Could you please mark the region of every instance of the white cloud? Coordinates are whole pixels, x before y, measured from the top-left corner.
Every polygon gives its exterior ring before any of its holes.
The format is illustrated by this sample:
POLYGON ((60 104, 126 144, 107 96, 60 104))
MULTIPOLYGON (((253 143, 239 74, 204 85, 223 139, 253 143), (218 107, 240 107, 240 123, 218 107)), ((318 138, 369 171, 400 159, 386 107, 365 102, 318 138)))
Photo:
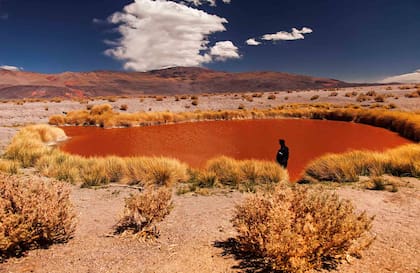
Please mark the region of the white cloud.
POLYGON ((238 48, 230 41, 219 41, 221 42, 217 42, 212 48, 211 47, 210 54, 215 60, 220 61, 224 61, 228 59, 236 59, 240 58, 240 56, 238 52, 238 48))
MULTIPOLYGON (((182 0, 181 3, 191 3, 197 6, 207 3, 211 5, 212 6, 216 6, 216 0, 182 0)), ((232 1, 230 0, 224 0, 222 1, 226 4, 228 4, 232 1)))
POLYGON ((313 30, 309 28, 305 27, 304 26, 301 30, 294 28, 293 27, 291 32, 281 31, 274 34, 269 34, 263 35, 262 39, 265 40, 269 41, 288 40, 288 41, 295 40, 304 39, 304 35, 302 34, 308 34, 313 32, 313 30))
POLYGON ((260 45, 262 43, 258 41, 257 42, 255 38, 251 38, 247 40, 246 43, 247 45, 256 46, 260 45))
POLYGON ((210 49, 207 37, 214 33, 226 30, 224 25, 228 20, 217 16, 209 14, 201 10, 171 1, 163 0, 135 0, 135 2, 124 7, 123 11, 114 13, 108 18, 108 22, 118 25, 117 30, 121 34, 121 38, 115 41, 107 42, 112 48, 106 50, 106 54, 124 62, 124 68, 128 70, 144 71, 176 66, 198 66, 216 59, 236 58, 232 46, 230 50, 226 42, 210 49), (212 55, 211 50, 215 52, 222 55, 212 55), (224 52, 221 48, 222 44, 226 47, 224 52))
POLYGON ((420 70, 413 71, 415 72, 405 74, 388 77, 382 80, 381 83, 390 83, 394 82, 405 83, 420 83, 420 70))
POLYGON ((5 70, 14 71, 20 71, 24 69, 20 67, 6 65, 2 65, 1 67, 0 65, 0 71, 1 69, 5 70))

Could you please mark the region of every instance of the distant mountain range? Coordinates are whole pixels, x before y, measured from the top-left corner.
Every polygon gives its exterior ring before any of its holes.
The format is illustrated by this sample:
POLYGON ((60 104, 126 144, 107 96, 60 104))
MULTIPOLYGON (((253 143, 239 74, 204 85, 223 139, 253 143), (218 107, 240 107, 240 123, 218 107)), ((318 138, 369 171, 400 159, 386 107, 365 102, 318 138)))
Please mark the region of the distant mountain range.
POLYGON ((277 72, 259 72, 231 73, 215 71, 203 68, 178 67, 146 72, 119 72, 105 71, 83 72, 68 72, 57 74, 43 74, 19 71, 0 70, 0 99, 30 98, 73 97, 81 97, 123 95, 133 96, 135 95, 180 94, 209 93, 277 91, 346 87, 359 85, 344 82, 338 80, 277 72))

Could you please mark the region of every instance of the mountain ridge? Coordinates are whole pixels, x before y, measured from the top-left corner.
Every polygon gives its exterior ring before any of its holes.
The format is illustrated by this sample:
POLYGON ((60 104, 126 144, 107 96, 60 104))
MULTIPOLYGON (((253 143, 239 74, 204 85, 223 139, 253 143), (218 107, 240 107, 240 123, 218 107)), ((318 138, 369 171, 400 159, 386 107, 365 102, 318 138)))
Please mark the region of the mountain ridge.
POLYGON ((86 97, 120 95, 134 96, 139 95, 162 95, 208 93, 241 92, 260 92, 331 88, 339 88, 359 85, 333 79, 316 77, 280 72, 265 71, 249 72, 226 72, 197 67, 175 67, 145 72, 129 72, 100 70, 87 72, 64 72, 56 74, 45 74, 33 72, 0 70, 0 99, 30 98, 73 97, 86 97))

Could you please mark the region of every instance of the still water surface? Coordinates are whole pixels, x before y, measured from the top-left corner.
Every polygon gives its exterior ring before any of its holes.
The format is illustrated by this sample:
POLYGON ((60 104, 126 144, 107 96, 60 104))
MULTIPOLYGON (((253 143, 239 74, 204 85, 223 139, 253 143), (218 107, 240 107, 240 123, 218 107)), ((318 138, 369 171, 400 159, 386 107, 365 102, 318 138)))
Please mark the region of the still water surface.
POLYGON ((279 138, 285 139, 290 151, 288 170, 292 179, 297 179, 305 166, 309 161, 326 153, 339 153, 354 149, 366 149, 380 151, 411 142, 395 133, 383 129, 365 125, 346 122, 315 120, 291 119, 277 119, 273 120, 210 121, 159 126, 107 129, 103 129, 95 127, 63 127, 66 134, 72 138, 61 145, 61 149, 70 153, 85 156, 99 156, 116 155, 125 157, 132 156, 162 156, 176 158, 195 167, 203 167, 208 159, 218 156, 224 155, 238 159, 250 159, 275 160, 279 138))

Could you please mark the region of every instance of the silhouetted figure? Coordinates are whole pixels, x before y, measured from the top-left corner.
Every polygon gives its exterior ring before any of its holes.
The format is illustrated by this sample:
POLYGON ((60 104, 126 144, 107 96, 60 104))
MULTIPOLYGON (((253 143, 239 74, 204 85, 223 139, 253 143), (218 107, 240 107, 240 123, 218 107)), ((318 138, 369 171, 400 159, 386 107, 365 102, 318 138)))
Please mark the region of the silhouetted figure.
POLYGON ((289 155, 289 150, 287 146, 285 144, 285 140, 281 139, 279 141, 280 146, 281 146, 277 153, 276 159, 279 164, 284 168, 287 168, 287 166, 289 155))

